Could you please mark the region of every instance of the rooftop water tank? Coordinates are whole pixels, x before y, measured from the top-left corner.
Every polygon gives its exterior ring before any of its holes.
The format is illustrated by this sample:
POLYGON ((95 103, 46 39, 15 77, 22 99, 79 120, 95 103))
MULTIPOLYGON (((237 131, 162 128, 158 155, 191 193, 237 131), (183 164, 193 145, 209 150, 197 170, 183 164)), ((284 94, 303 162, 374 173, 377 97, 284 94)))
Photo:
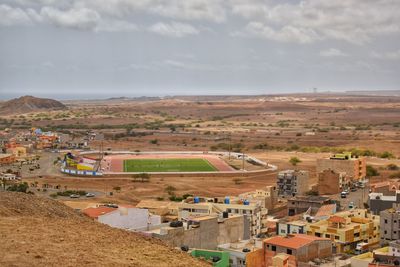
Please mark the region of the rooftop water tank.
POLYGON ((250 203, 248 200, 244 200, 243 203, 245 205, 249 205, 250 203))
POLYGON ((229 197, 225 197, 224 202, 224 204, 230 204, 230 198, 229 197))
POLYGON ((194 197, 194 203, 197 203, 195 204, 200 203, 200 198, 198 197, 194 197))

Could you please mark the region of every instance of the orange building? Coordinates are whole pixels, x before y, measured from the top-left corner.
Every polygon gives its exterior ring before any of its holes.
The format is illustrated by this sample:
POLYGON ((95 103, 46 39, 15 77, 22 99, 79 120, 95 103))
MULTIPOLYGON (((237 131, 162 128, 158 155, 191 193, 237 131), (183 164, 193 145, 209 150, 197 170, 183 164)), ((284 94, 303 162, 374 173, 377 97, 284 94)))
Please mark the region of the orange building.
POLYGON ((276 266, 279 261, 279 266, 297 266, 297 262, 307 262, 319 258, 321 259, 332 256, 332 242, 330 239, 311 236, 303 234, 293 234, 295 235, 281 236, 277 236, 263 240, 263 253, 258 253, 254 256, 262 257, 262 259, 252 259, 247 264, 248 267, 265 267, 276 266), (256 261, 258 265, 249 264, 256 261))
POLYGON ((11 164, 11 163, 15 162, 16 158, 15 155, 11 154, 0 154, 0 165, 7 164, 11 164))

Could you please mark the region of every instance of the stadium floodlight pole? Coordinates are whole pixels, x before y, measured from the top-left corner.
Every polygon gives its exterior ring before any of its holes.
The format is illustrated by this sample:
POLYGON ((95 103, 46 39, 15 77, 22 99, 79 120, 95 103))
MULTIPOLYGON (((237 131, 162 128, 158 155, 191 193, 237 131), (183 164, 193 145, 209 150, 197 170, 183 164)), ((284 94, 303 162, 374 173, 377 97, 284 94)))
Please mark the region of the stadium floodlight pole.
POLYGON ((242 154, 242 170, 245 171, 245 155, 243 151, 242 154))

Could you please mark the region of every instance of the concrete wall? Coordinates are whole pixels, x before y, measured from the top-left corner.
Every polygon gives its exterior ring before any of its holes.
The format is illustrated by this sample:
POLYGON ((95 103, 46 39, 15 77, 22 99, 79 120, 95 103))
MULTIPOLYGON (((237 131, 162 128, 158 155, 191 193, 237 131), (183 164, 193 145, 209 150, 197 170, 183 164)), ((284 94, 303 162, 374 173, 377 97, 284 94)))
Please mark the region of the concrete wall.
POLYGON ((246 263, 247 267, 261 267, 265 266, 264 257, 264 251, 263 249, 259 249, 252 252, 247 253, 246 258, 246 263))
POLYGON ((335 172, 331 170, 325 170, 317 174, 318 178, 318 182, 317 189, 320 195, 327 195, 336 194, 340 192, 340 174, 335 172))
MULTIPOLYGON (((230 243, 233 241, 241 239, 245 236, 245 230, 244 228, 245 220, 248 220, 243 216, 238 216, 236 217, 230 218, 223 223, 218 224, 218 228, 219 233, 217 239, 217 243, 219 244, 223 244, 230 243)), ((249 228, 246 228, 247 232, 249 232, 249 228)))
POLYGON ((219 244, 230 243, 245 239, 244 222, 246 220, 243 216, 240 216, 227 219, 223 222, 219 223, 216 217, 205 220, 199 220, 199 227, 185 230, 183 227, 174 228, 170 227, 165 228, 165 233, 157 234, 153 234, 153 236, 165 241, 173 246, 179 246, 186 245, 192 248, 211 249, 216 249, 219 244))

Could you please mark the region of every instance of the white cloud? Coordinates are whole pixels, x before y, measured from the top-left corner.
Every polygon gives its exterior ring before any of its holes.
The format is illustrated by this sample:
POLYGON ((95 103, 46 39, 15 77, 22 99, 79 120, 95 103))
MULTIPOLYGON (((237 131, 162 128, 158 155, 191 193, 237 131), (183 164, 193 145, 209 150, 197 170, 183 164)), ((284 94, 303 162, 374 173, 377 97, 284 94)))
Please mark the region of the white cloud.
POLYGON ((182 37, 186 35, 195 35, 199 33, 199 31, 191 25, 182 23, 174 22, 173 22, 169 24, 160 22, 153 25, 149 28, 150 31, 161 35, 173 37, 178 37, 176 38, 182 37))
MULTIPOLYGON (((292 4, 288 3, 276 2, 280 4, 272 4, 268 2, 250 1, 248 2, 232 0, 232 13, 253 21, 263 24, 265 28, 278 29, 273 33, 267 35, 270 39, 287 41, 287 38, 277 38, 273 36, 286 35, 287 28, 298 29, 303 32, 312 32, 317 36, 309 41, 313 41, 331 39, 344 41, 356 44, 363 44, 369 42, 378 36, 387 34, 400 33, 400 17, 398 13, 400 9, 400 1, 396 0, 377 0, 371 1, 357 0, 335 1, 305 0, 296 2, 292 4)), ((262 38, 266 37, 265 31, 259 31, 258 36, 262 38)), ((299 39, 291 39, 297 42, 301 42, 302 37, 299 39)), ((244 33, 249 29, 244 29, 244 33)))
POLYGON ((2 4, 1 6, 0 4, 0 25, 8 26, 15 25, 27 25, 32 23, 29 13, 24 10, 20 8, 14 8, 10 6, 2 4))
POLYGON ((223 22, 226 18, 226 10, 223 5, 224 1, 222 0, 184 0, 186 1, 178 0, 76 0, 74 4, 75 7, 84 7, 99 11, 100 13, 120 17, 129 16, 135 14, 151 14, 171 18, 175 20, 204 20, 216 22, 223 22))
MULTIPOLYGON (((282 42, 307 43, 312 43, 325 40, 338 40, 360 45, 373 41, 382 36, 400 34, 400 0, 357 0, 335 1, 306 0, 296 1, 237 0, 2 0, 7 4, 0 5, 0 25, 29 24, 40 22, 51 23, 60 27, 66 27, 84 30, 107 31, 133 31, 146 20, 145 17, 161 20, 165 18, 194 25, 190 26, 198 31, 202 27, 193 23, 199 21, 210 23, 226 23, 230 26, 225 28, 237 36, 250 36, 282 42)), ((165 28, 177 27, 172 24, 161 26, 165 30, 159 30, 170 36, 175 35, 165 28)), ((204 25, 214 30, 219 28, 208 25, 204 25)))
POLYGON ((43 7, 40 12, 40 16, 48 22, 57 26, 82 30, 94 30, 97 26, 100 20, 100 16, 99 13, 93 10, 85 8, 77 9, 61 10, 56 8, 48 7, 43 7))
POLYGON ((371 57, 379 59, 390 60, 400 60, 400 48, 399 50, 387 52, 380 53, 376 52, 375 51, 371 53, 371 57))
POLYGON ((331 49, 323 50, 320 52, 320 56, 327 57, 343 57, 348 56, 347 54, 338 49, 333 48, 329 48, 331 49))
POLYGON ((186 1, 178 0, 162 0, 157 2, 157 4, 150 6, 150 12, 163 16, 168 17, 175 19, 196 20, 206 20, 216 22, 221 22, 225 21, 226 17, 226 11, 223 5, 223 0, 184 0, 186 1))
POLYGON ((101 20, 95 30, 101 32, 99 31, 108 32, 128 32, 135 31, 139 30, 139 27, 135 24, 126 21, 120 20, 101 20))
POLYGON ((304 44, 307 43, 311 43, 319 39, 319 36, 311 29, 304 28, 300 28, 289 25, 276 30, 269 26, 259 22, 250 22, 243 31, 233 33, 232 36, 262 37, 261 38, 273 40, 283 42, 295 42, 304 44))

